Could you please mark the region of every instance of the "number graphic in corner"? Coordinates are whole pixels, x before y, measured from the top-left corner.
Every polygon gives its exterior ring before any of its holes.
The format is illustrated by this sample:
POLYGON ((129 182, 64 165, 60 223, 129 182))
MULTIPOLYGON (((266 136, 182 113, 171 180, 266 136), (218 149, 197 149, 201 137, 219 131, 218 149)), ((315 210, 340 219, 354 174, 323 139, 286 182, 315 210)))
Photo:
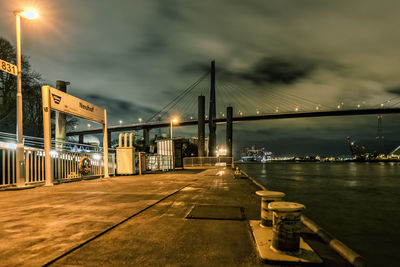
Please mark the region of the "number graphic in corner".
POLYGON ((17 76, 17 67, 14 65, 5 61, 1 60, 0 59, 1 65, 1 70, 7 72, 16 76, 17 76))

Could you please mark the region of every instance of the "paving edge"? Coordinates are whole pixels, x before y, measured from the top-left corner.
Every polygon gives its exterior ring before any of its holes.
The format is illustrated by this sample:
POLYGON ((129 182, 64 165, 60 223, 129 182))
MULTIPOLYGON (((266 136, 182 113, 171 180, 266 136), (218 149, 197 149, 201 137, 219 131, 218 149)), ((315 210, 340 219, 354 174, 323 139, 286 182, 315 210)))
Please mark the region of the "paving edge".
MULTIPOLYGON (((337 253, 341 256, 347 261, 351 264, 356 267, 363 267, 367 266, 365 258, 363 257, 336 238, 313 221, 304 215, 302 215, 301 220, 304 226, 305 226, 320 237, 326 244, 337 253)), ((263 190, 269 190, 264 186, 262 185, 242 170, 241 170, 239 166, 240 171, 256 185, 263 190)))

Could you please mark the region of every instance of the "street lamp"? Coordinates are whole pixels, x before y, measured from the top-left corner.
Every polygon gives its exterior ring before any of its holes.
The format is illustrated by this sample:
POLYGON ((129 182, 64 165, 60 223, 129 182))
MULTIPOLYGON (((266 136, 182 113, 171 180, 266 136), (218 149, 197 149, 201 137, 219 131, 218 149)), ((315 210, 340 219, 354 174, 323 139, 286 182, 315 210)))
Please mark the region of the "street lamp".
POLYGON ((18 10, 13 12, 16 18, 16 40, 17 72, 17 92, 16 96, 17 112, 17 127, 16 131, 17 135, 16 161, 17 162, 16 175, 16 182, 18 187, 25 186, 25 179, 24 174, 25 170, 24 161, 24 155, 23 132, 23 113, 22 98, 21 65, 21 41, 20 18, 23 17, 29 19, 36 19, 39 15, 35 11, 31 10, 18 10))
POLYGON ((173 133, 172 135, 173 131, 173 124, 178 122, 178 119, 177 118, 173 118, 171 121, 170 132, 170 137, 172 141, 173 137, 173 133))

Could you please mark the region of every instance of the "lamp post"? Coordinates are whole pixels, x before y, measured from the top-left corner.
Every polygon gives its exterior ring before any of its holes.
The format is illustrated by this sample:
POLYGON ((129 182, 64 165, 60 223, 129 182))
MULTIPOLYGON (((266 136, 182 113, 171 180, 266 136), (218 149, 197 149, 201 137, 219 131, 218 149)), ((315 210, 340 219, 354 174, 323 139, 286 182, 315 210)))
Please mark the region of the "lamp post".
POLYGON ((22 87, 21 72, 22 74, 21 65, 21 38, 20 21, 21 17, 29 19, 34 19, 38 17, 38 15, 35 11, 31 10, 18 10, 13 12, 16 18, 16 46, 17 68, 17 92, 16 96, 17 114, 17 126, 16 130, 17 136, 16 159, 17 166, 16 167, 16 181, 17 187, 21 187, 25 186, 25 174, 24 155, 23 132, 23 116, 22 93, 22 87))
POLYGON ((171 121, 170 132, 170 138, 172 141, 173 137, 173 124, 178 122, 177 118, 173 118, 171 121))

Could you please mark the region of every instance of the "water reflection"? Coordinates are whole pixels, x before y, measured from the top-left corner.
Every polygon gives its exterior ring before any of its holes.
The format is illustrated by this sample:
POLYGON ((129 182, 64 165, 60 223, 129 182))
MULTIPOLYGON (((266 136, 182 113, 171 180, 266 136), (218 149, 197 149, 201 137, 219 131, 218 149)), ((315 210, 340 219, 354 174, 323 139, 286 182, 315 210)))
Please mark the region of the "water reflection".
POLYGON ((400 188, 400 165, 396 163, 381 164, 377 163, 271 163, 269 164, 243 164, 239 165, 246 173, 255 178, 269 189, 286 193, 286 200, 298 202, 307 205, 305 213, 339 239, 362 255, 367 258, 371 266, 397 266, 400 261, 400 253, 398 253, 400 236, 400 231, 392 231, 388 237, 388 229, 398 229, 400 220, 399 198, 400 188))

